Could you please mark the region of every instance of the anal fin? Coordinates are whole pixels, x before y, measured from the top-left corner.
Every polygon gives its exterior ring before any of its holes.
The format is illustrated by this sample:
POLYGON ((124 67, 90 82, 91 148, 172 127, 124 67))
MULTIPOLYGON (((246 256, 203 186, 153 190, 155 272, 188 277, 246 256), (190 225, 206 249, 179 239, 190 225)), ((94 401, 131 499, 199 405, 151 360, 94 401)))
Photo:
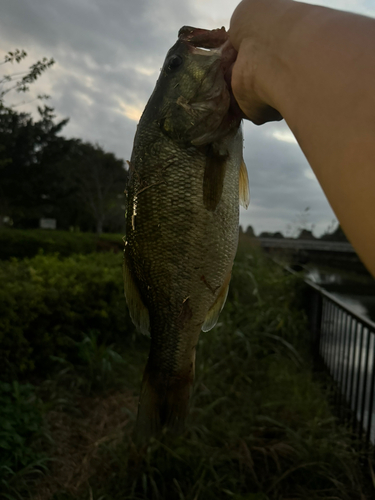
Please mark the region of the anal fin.
POLYGON ((123 267, 124 289, 125 295, 131 318, 136 327, 144 334, 148 336, 150 335, 150 328, 149 313, 141 298, 139 291, 132 277, 125 258, 124 257, 123 267))
POLYGON ((212 305, 207 314, 204 322, 202 326, 202 331, 206 332, 212 329, 216 325, 219 316, 225 304, 228 293, 231 276, 231 272, 229 272, 219 293, 214 304, 212 305))

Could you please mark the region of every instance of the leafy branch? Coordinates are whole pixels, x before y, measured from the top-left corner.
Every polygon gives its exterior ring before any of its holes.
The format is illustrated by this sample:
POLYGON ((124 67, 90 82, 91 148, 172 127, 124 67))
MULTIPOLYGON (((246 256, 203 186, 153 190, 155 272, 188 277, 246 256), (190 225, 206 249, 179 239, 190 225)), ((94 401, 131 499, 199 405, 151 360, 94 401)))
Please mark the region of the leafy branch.
MULTIPOLYGON (((29 85, 34 82, 49 68, 55 63, 53 58, 49 59, 45 57, 44 58, 31 65, 27 71, 4 75, 5 76, 0 77, 0 109, 6 108, 4 105, 4 98, 9 92, 14 91, 21 93, 29 91, 29 85)), ((4 60, 0 65, 8 63, 19 63, 28 56, 25 50, 14 49, 16 51, 10 51, 5 55, 4 60)), ((50 96, 44 95, 37 95, 37 99, 46 99, 50 96)))

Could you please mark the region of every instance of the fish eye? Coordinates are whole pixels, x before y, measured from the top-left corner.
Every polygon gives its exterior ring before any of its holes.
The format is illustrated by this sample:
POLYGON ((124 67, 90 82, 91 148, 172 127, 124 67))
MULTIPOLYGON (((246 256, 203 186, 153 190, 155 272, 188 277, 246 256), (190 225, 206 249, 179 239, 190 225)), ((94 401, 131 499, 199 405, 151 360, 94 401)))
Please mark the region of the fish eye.
POLYGON ((183 61, 182 57, 178 55, 174 55, 170 57, 168 61, 168 69, 174 70, 175 69, 181 65, 183 61))

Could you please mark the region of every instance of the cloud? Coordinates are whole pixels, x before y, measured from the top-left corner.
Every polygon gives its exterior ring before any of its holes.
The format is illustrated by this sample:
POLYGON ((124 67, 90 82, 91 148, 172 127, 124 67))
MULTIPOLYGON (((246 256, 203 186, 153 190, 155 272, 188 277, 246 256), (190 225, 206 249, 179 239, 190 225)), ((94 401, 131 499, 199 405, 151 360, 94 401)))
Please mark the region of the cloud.
POLYGON ((192 0, 192 4, 201 21, 200 26, 210 30, 224 26, 227 30, 229 27, 230 18, 239 1, 235 0, 192 0))
POLYGON ((313 180, 316 180, 316 177, 313 171, 311 170, 313 169, 306 169, 305 171, 304 169, 304 174, 306 178, 313 180))
MULTIPOLYGON (((2 0, 0 31, 2 35, 2 50, 6 52, 17 47, 26 49, 29 54, 25 67, 44 56, 54 57, 57 63, 31 87, 30 98, 44 92, 52 96, 51 103, 59 118, 69 117, 70 121, 63 131, 64 135, 98 143, 125 160, 130 158, 137 121, 153 89, 168 49, 174 44, 179 28, 185 24, 212 29, 225 25, 228 29, 230 17, 238 0, 190 0, 178 3, 174 0, 35 0, 2 0)), ((316 224, 316 232, 323 231, 333 219, 334 215, 314 175, 289 129, 284 122, 272 123, 257 127, 247 122, 244 128, 245 143, 244 156, 249 171, 251 200, 249 211, 240 210, 242 226, 253 225, 258 232, 265 230, 284 230, 288 224, 297 225, 299 216, 309 206, 309 224, 316 224)), ((375 0, 321 0, 320 4, 354 11, 374 16, 375 0)), ((35 110, 34 103, 22 109, 35 110)))
POLYGON ((300 148, 295 142, 276 139, 276 137, 286 137, 291 134, 285 122, 274 122, 258 127, 246 121, 244 129, 244 158, 249 172, 250 192, 250 206, 248 211, 241 210, 240 223, 246 228, 249 224, 259 233, 263 230, 274 231, 285 231, 288 224, 296 227, 300 223, 299 219, 305 208, 310 206, 308 225, 314 224, 316 234, 322 233, 335 217, 333 212, 318 182, 300 148))
POLYGON ((133 106, 126 103, 119 101, 119 105, 124 115, 131 120, 136 122, 137 124, 139 120, 143 111, 143 108, 138 106, 133 106))
POLYGON ((272 137, 280 141, 297 144, 297 141, 291 131, 280 131, 276 130, 278 131, 273 132, 272 137))
MULTIPOLYGON (((177 12, 171 0, 154 2, 150 0, 129 1, 111 0, 69 0, 62 2, 55 0, 37 0, 25 3, 19 0, 3 0, 0 27, 5 52, 15 47, 25 48, 30 55, 23 68, 44 56, 54 57, 57 63, 32 86, 27 100, 41 93, 49 93, 52 97, 51 103, 60 119, 69 115, 70 121, 63 133, 104 144, 110 144, 116 154, 129 159, 137 119, 142 111, 153 88, 168 48, 174 43, 181 24, 179 17, 195 20, 188 5, 181 5, 177 12)), ((35 105, 22 107, 26 111, 35 110, 35 105)), ((12 96, 12 103, 19 100, 17 96, 12 96)))

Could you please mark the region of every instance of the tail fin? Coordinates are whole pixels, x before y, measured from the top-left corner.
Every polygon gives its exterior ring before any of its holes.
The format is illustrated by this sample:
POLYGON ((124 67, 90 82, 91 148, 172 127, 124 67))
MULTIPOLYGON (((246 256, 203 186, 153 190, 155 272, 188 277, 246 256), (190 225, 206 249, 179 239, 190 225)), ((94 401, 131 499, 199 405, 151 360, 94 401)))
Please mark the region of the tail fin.
POLYGON ((189 403, 193 379, 193 373, 186 376, 180 376, 176 375, 168 377, 163 376, 150 370, 149 366, 147 365, 144 373, 138 411, 137 421, 134 433, 136 441, 142 442, 152 437, 158 436, 165 427, 173 434, 178 434, 183 431, 186 418, 188 413, 189 403))

